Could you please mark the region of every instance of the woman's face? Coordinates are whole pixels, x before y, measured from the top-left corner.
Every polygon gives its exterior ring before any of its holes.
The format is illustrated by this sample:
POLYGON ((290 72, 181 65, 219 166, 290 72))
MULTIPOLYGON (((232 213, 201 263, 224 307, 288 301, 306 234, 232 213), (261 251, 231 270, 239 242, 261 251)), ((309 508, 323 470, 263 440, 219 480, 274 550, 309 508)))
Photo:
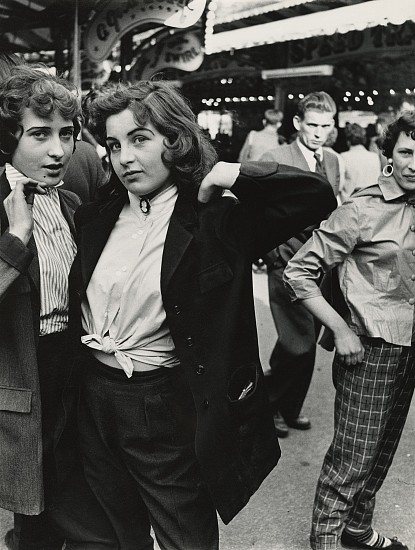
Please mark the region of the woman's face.
POLYGON ((170 169, 163 163, 162 154, 166 149, 164 144, 165 136, 159 133, 149 121, 142 125, 138 125, 134 118, 133 112, 128 108, 123 111, 109 117, 106 122, 106 131, 107 135, 106 142, 110 152, 110 159, 114 170, 120 180, 127 190, 139 197, 167 187, 170 183, 170 169))
POLYGON ((406 191, 411 192, 415 192, 415 142, 411 137, 406 135, 404 132, 401 132, 396 143, 392 153, 393 168, 394 170, 393 174, 400 187, 406 191))
POLYGON ((67 168, 73 152, 74 142, 74 126, 72 121, 63 119, 59 112, 53 112, 50 117, 44 118, 37 115, 29 108, 25 108, 21 122, 22 131, 17 136, 19 140, 16 148, 12 156, 12 165, 25 176, 44 183, 49 186, 55 186, 62 180, 67 168))

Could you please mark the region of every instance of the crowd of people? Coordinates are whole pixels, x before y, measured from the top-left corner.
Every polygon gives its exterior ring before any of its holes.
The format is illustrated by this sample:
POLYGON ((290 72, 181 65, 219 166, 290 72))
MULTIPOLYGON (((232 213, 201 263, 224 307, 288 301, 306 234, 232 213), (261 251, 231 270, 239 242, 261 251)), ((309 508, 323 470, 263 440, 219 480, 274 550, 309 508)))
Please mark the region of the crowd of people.
POLYGON ((409 550, 400 540, 379 534, 372 526, 375 497, 391 465, 407 415, 415 382, 412 340, 414 306, 412 265, 415 225, 415 114, 407 113, 389 124, 382 145, 387 163, 381 175, 378 157, 364 149, 362 128, 348 127, 349 154, 344 156, 344 178, 338 157, 326 143, 335 126, 336 104, 326 92, 312 92, 301 100, 293 120, 297 139, 286 145, 277 135, 284 113, 267 109, 262 131, 249 133, 238 163, 222 162, 183 96, 171 83, 157 80, 107 85, 82 106, 75 87, 39 66, 26 66, 15 55, 0 56, 0 438, 0 507, 14 512, 14 525, 4 539, 9 550, 149 550, 154 547, 153 532, 161 550, 218 550, 219 544, 217 513, 226 525, 237 515, 277 464, 281 453, 278 440, 292 429, 309 430, 312 422, 301 413, 312 376, 320 327, 325 326, 334 347, 333 376, 336 389, 334 435, 317 484, 310 541, 313 550, 336 550, 340 544, 350 548, 409 550), (278 334, 267 377, 260 363, 252 289, 252 264, 263 257, 268 271, 270 305, 278 334), (84 128, 106 152, 109 168, 105 173, 95 147, 77 138, 84 128), (363 167, 366 151, 374 165, 371 171, 356 174, 356 163, 363 167))

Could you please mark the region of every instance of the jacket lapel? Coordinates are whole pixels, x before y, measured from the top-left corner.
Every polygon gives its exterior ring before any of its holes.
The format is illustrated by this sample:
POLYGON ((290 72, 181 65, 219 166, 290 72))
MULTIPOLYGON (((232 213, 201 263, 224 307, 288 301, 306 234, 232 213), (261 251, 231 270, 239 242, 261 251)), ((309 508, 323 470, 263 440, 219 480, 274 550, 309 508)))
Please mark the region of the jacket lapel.
POLYGON ((292 157, 292 166, 294 166, 306 171, 310 171, 310 169, 306 160, 301 150, 298 145, 296 140, 289 145, 291 147, 292 157))
POLYGON ((114 226, 126 201, 126 195, 122 194, 99 210, 97 215, 93 217, 91 221, 83 225, 80 237, 81 263, 81 268, 84 287, 86 289, 96 265, 114 226))
POLYGON ((163 252, 161 274, 161 286, 162 294, 164 294, 173 275, 181 261, 186 251, 193 239, 193 235, 191 230, 195 225, 197 221, 197 215, 194 204, 190 196, 185 192, 179 190, 179 194, 176 203, 170 222, 163 252))
POLYGON ((74 214, 77 207, 81 204, 80 199, 79 202, 75 201, 72 197, 67 195, 65 191, 58 189, 61 210, 65 219, 67 222, 71 232, 73 236, 77 233, 75 231, 74 218, 74 214))
POLYGON ((339 171, 337 168, 337 158, 333 155, 327 154, 327 151, 324 151, 323 156, 323 161, 325 168, 327 179, 330 183, 335 191, 336 192, 338 191, 339 175, 339 171))

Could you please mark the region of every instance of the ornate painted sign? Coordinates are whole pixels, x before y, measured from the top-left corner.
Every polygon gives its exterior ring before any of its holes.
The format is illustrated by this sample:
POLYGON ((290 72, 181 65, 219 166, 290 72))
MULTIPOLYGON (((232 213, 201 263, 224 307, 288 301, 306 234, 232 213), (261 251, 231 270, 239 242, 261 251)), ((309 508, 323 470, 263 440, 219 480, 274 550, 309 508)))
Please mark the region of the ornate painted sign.
POLYGON ((195 24, 201 16, 206 6, 206 0, 102 0, 97 7, 97 11, 86 30, 84 37, 85 43, 85 52, 91 61, 99 62, 105 60, 118 40, 132 29, 141 27, 150 23, 177 28, 187 28, 195 24))
POLYGON ((194 71, 198 69, 203 61, 203 56, 201 39, 198 33, 194 32, 187 32, 185 33, 176 35, 158 43, 155 47, 149 49, 142 54, 137 62, 130 71, 130 80, 148 79, 156 73, 165 68, 173 68, 185 71, 194 71))

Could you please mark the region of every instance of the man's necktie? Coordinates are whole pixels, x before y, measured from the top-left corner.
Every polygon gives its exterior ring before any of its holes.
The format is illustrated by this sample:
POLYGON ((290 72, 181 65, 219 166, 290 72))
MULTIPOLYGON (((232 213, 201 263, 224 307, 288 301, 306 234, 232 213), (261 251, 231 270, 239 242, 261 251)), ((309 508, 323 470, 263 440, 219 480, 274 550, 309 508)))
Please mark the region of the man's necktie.
POLYGON ((316 153, 314 153, 314 157, 316 161, 316 167, 315 172, 327 179, 327 174, 325 168, 324 163, 320 157, 320 155, 316 153))

